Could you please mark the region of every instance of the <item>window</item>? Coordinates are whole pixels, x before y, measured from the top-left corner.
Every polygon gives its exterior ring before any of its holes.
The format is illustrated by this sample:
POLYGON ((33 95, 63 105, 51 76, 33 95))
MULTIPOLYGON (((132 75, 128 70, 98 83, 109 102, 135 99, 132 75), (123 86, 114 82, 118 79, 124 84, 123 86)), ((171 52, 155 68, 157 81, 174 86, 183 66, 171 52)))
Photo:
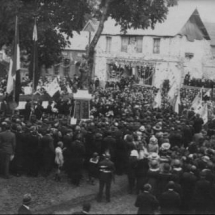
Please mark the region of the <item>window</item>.
POLYGON ((189 60, 191 60, 194 56, 194 54, 192 53, 185 53, 185 58, 189 60))
POLYGON ((121 37, 121 52, 127 52, 128 48, 129 41, 129 37, 121 37))
POLYGON ((153 51, 154 54, 159 54, 160 52, 160 38, 154 38, 153 51))
POLYGON ((142 53, 142 45, 143 37, 142 36, 138 36, 137 38, 136 36, 136 47, 137 53, 142 53))
POLYGON ((112 37, 106 37, 106 52, 109 53, 111 52, 111 49, 112 37))
POLYGON ((121 52, 131 52, 142 53, 142 43, 143 37, 141 36, 122 36, 121 39, 121 52))

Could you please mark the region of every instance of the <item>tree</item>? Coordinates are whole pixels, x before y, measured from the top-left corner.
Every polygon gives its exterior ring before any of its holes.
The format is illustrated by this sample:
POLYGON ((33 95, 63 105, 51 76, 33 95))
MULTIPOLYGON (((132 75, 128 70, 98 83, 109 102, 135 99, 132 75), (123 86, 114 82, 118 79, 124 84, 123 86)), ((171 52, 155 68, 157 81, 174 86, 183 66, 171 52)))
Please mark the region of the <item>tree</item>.
POLYGON ((38 44, 39 62, 40 66, 44 64, 47 68, 61 61, 61 52, 69 42, 67 37, 72 37, 72 31, 79 31, 83 28, 85 15, 90 12, 86 0, 6 0, 0 0, 0 47, 6 45, 10 48, 14 37, 15 15, 19 15, 20 44, 21 50, 25 50, 30 60, 30 56, 32 44, 32 39, 34 20, 35 15, 37 19, 38 37, 38 44))
POLYGON ((89 69, 92 74, 95 49, 104 27, 104 24, 108 17, 113 18, 116 22, 116 24, 121 26, 121 30, 126 33, 126 30, 130 28, 138 29, 139 28, 145 29, 149 27, 153 28, 157 22, 164 22, 168 11, 168 8, 177 4, 177 0, 94 0, 93 7, 94 16, 99 20, 99 25, 94 37, 90 45, 87 58, 88 57, 89 69))

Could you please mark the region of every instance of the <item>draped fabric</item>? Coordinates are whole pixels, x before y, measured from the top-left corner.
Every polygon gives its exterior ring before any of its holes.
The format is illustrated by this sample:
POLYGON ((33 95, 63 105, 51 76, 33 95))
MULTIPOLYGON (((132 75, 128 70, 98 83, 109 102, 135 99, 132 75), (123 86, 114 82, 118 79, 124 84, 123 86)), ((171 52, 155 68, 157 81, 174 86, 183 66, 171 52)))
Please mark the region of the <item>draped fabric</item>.
POLYGON ((193 40, 203 40, 204 38, 204 36, 202 32, 194 21, 193 19, 190 19, 184 26, 180 32, 179 34, 187 37, 188 41, 193 42, 195 41, 193 40))

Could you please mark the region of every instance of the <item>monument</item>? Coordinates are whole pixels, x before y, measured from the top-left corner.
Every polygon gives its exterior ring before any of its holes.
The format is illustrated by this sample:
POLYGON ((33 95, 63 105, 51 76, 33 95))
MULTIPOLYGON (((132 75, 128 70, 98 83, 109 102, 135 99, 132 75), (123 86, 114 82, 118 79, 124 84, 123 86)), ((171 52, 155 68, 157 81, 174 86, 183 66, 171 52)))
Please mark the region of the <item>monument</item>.
POLYGON ((89 94, 88 90, 78 90, 77 93, 74 94, 75 105, 74 110, 74 119, 78 120, 89 119, 90 111, 90 100, 92 99, 92 95, 90 94, 89 94))

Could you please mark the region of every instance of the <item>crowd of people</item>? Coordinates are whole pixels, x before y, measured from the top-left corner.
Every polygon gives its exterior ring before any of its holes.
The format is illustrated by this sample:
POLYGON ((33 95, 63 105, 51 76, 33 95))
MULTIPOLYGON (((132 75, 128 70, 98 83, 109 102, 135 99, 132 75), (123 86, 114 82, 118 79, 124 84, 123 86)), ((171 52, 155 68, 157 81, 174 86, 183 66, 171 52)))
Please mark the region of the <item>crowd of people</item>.
MULTIPOLYGON (((135 85, 131 80, 123 80, 116 84, 106 85, 106 88, 102 88, 97 85, 93 93, 93 98, 91 102, 91 110, 90 119, 86 121, 78 121, 76 125, 71 125, 69 119, 70 111, 58 115, 47 109, 39 108, 39 113, 31 114, 28 104, 22 115, 16 112, 13 116, 2 113, 1 122, 0 144, 1 174, 6 178, 10 178, 9 169, 11 173, 18 176, 25 174, 35 178, 40 174, 47 178, 54 168, 56 172, 54 180, 61 181, 61 174, 63 170, 74 185, 80 186, 84 168, 89 174, 89 183, 94 184, 95 179, 99 177, 100 187, 97 201, 101 201, 104 187, 106 185, 106 199, 109 203, 111 199, 110 190, 114 174, 126 174, 128 179, 128 192, 138 194, 136 205, 139 209, 139 213, 146 213, 150 214, 157 210, 163 213, 176 213, 183 212, 210 213, 214 212, 215 180, 215 121, 211 118, 206 127, 200 116, 191 109, 177 114, 170 105, 166 104, 159 108, 153 109, 152 104, 158 89, 151 87, 143 87, 135 85)), ((185 101, 195 97, 195 92, 187 90, 181 92, 185 101)), ((69 103, 67 107, 71 107, 73 102, 69 103)))
POLYGON ((185 86, 200 87, 209 88, 213 88, 213 87, 215 84, 215 80, 202 78, 190 78, 190 73, 189 73, 185 76, 184 80, 184 84, 185 86))

